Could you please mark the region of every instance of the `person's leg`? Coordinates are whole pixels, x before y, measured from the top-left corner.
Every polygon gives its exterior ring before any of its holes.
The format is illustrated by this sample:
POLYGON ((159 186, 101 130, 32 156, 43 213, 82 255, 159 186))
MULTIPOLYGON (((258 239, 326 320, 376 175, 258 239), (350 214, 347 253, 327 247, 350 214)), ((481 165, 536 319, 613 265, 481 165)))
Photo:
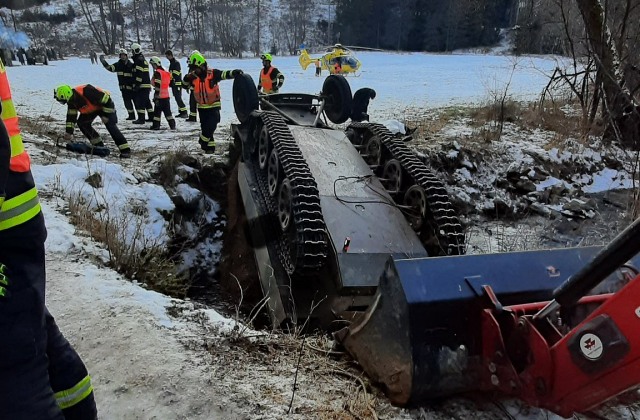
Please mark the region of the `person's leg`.
MULTIPOLYGON (((111 136, 118 148, 120 152, 120 157, 129 157, 131 151, 126 139, 119 129, 117 125, 117 117, 116 113, 102 113, 101 118, 107 130, 111 136)), ((144 113, 140 115, 144 115, 144 113)))
POLYGON ((199 143, 202 150, 206 150, 210 139, 213 133, 214 128, 214 124, 213 109, 209 108, 198 109, 198 112, 200 117, 201 133, 199 139, 199 143))
POLYGON ((135 111, 134 96, 132 91, 129 89, 123 89, 121 91, 125 107, 127 111, 128 115, 127 120, 136 120, 135 111))
POLYGON ((146 92, 146 89, 140 89, 136 92, 134 92, 135 98, 135 105, 138 119, 133 122, 135 124, 145 124, 146 101, 148 98, 148 92, 146 92), (145 92, 146 94, 146 100, 145 98, 145 92))
POLYGON ((175 86, 173 87, 172 88, 172 93, 178 108, 178 113, 177 117, 184 118, 188 117, 187 108, 182 98, 182 88, 180 87, 175 86))
POLYGON ((145 106, 147 113, 147 121, 151 122, 152 120, 153 122, 154 109, 153 105, 150 99, 150 97, 151 89, 146 88, 148 89, 140 89, 145 91, 146 92, 144 96, 145 100, 145 106))
POLYGON ((92 146, 105 146, 99 134, 92 126, 93 121, 97 115, 97 113, 92 113, 90 114, 80 114, 80 115, 77 121, 77 125, 80 130, 90 142, 92 146))
POLYGON ((187 120, 188 121, 192 122, 196 122, 198 113, 197 107, 197 103, 195 97, 194 91, 190 89, 189 106, 189 116, 187 120))
POLYGON ((78 354, 62 334, 49 311, 45 307, 45 315, 47 334, 47 355, 49 359, 49 373, 50 383, 58 405, 62 410, 66 420, 92 420, 97 418, 97 412, 91 379, 83 362, 78 354))
POLYGON ((155 103, 153 115, 153 123, 151 127, 151 129, 159 129, 160 127, 161 118, 162 112, 162 107, 160 101, 159 99, 157 103, 155 103))
POLYGON ((50 420, 65 420, 56 402, 49 380, 48 367, 49 362, 46 355, 47 333, 45 326, 44 290, 45 286, 45 265, 44 242, 46 235, 43 218, 41 214, 28 222, 11 229, 13 239, 7 238, 0 242, 0 262, 6 265, 7 289, 9 293, 0 300, 0 419, 23 420, 43 419, 50 420))
POLYGON ((159 100, 161 101, 162 110, 167 121, 171 130, 176 129, 176 123, 171 111, 170 100, 169 98, 165 98, 167 99, 163 99, 159 100))

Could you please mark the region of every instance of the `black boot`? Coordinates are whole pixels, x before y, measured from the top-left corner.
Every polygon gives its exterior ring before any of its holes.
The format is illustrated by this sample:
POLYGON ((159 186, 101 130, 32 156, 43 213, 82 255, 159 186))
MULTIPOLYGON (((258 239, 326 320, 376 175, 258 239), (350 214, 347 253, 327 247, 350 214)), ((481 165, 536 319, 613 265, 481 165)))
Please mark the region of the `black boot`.
POLYGON ((120 158, 130 158, 131 156, 131 150, 129 149, 125 149, 120 151, 120 158))
POLYGON ((186 118, 184 119, 188 118, 188 113, 186 111, 182 111, 176 116, 179 118, 186 118))
POLYGON ((188 122, 197 122, 197 119, 195 115, 191 115, 185 120, 188 122))
POLYGON ((170 120, 169 123, 169 128, 172 130, 176 130, 176 124, 175 120, 170 120))
POLYGON ((149 128, 152 130, 160 130, 160 125, 158 124, 154 124, 149 128))
POLYGON ((129 114, 129 115, 126 119, 126 120, 131 121, 137 120, 136 119, 136 118, 135 114, 129 114))
POLYGON ((138 120, 133 121, 133 124, 145 124, 146 122, 144 118, 144 116, 141 118, 136 119, 138 120))

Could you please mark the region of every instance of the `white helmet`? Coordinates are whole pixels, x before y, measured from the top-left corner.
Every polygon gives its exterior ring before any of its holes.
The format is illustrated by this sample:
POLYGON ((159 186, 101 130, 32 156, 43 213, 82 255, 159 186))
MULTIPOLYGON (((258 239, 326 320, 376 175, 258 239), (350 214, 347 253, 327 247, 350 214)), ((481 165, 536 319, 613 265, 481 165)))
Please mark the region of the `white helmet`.
POLYGON ((126 49, 122 48, 120 48, 118 52, 119 55, 123 55, 122 54, 128 55, 128 53, 126 49))
POLYGON ((134 43, 131 45, 131 49, 134 54, 140 54, 141 52, 141 48, 140 44, 136 43, 134 43))
POLYGON ((157 67, 161 67, 161 59, 156 56, 154 56, 149 59, 150 64, 157 67))

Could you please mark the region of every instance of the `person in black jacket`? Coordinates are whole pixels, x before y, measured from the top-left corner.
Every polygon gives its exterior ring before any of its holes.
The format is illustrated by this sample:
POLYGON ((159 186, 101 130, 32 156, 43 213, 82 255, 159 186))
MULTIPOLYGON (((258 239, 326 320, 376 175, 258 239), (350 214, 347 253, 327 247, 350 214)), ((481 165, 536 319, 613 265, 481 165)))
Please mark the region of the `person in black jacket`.
POLYGON ((187 118, 188 116, 187 109, 183 101, 182 96, 182 79, 181 66, 178 60, 174 56, 171 50, 167 50, 165 53, 166 58, 169 60, 169 72, 172 78, 172 93, 174 97, 176 103, 178 107, 178 117, 183 118, 187 118))
POLYGON ((67 85, 60 85, 54 91, 54 97, 59 103, 68 105, 64 137, 65 141, 71 141, 76 123, 80 130, 93 146, 104 147, 104 143, 97 132, 91 125, 94 119, 99 116, 119 149, 121 158, 129 158, 131 152, 130 147, 117 125, 117 117, 114 104, 108 92, 88 84, 74 87, 67 85))
POLYGON ((134 43, 131 47, 133 53, 132 58, 134 64, 133 77, 133 90, 135 97, 136 108, 138 115, 138 119, 133 122, 135 124, 145 124, 145 110, 147 113, 147 119, 149 122, 153 121, 153 108, 150 99, 150 95, 152 87, 151 84, 149 70, 149 64, 142 53, 140 44, 134 43))
POLYGON ((117 74, 119 86, 128 115, 127 120, 136 120, 133 87, 133 62, 129 60, 127 52, 125 49, 119 49, 119 60, 113 64, 109 64, 105 59, 104 55, 100 55, 99 59, 103 66, 109 71, 117 74))
POLYGON ((361 88, 355 92, 353 97, 352 104, 352 108, 351 117, 352 121, 358 122, 365 121, 369 121, 368 109, 369 101, 375 98, 376 94, 375 90, 368 88, 361 88))

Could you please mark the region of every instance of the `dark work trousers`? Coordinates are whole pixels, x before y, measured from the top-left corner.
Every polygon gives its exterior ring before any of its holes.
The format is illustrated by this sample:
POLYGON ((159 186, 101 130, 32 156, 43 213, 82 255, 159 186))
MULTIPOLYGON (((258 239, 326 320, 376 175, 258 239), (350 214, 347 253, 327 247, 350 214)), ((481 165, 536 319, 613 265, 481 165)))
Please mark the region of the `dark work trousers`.
POLYGON ((151 88, 141 88, 136 92, 134 92, 135 100, 136 110, 138 114, 138 120, 144 122, 145 110, 149 121, 152 121, 153 109, 151 102, 150 97, 151 88))
MULTIPOLYGON (((117 116, 115 112, 111 113, 107 113, 102 110, 87 114, 81 114, 77 121, 78 127, 85 136, 90 141, 93 146, 104 146, 99 134, 92 126, 92 123, 95 118, 99 116, 120 151, 127 150, 131 150, 124 136, 119 129, 117 125, 117 116)), ((144 112, 140 115, 144 116, 144 112)))
MULTIPOLYGON (((52 315, 45 308, 45 315, 47 334, 47 354, 49 358, 49 375, 51 387, 55 391, 76 389, 75 397, 79 398, 85 393, 89 391, 90 381, 86 367, 78 355, 60 331, 52 315), (86 378, 85 383, 78 385, 86 378)), ((57 399, 59 405, 63 404, 63 413, 66 420, 92 420, 97 418, 97 411, 93 391, 78 402, 68 407, 64 406, 66 396, 61 396, 57 399)), ((73 397, 67 391, 66 399, 67 405, 73 397)))
POLYGON ((135 120, 136 115, 135 110, 136 109, 135 104, 135 95, 133 91, 129 88, 127 89, 122 89, 121 92, 123 98, 124 104, 128 114, 128 120, 135 120))
POLYGON ((187 109, 185 104, 182 98, 182 87, 178 86, 172 86, 172 93, 178 108, 178 112, 182 114, 186 113, 187 109))
POLYGON ((200 145, 203 150, 215 148, 215 143, 213 135, 220 120, 220 108, 198 108, 198 112, 200 117, 201 128, 201 132, 199 140, 200 145))
MULTIPOLYGON (((40 214, 28 222, 0 233, 0 261, 8 267, 8 296, 0 299, 0 392, 0 419, 23 420, 41 419, 46 420, 65 420, 64 416, 56 400, 56 392, 72 389, 87 376, 86 368, 75 351, 62 336, 45 306, 45 258, 44 243, 46 236, 44 217, 40 214), (53 333, 54 343, 49 343, 49 330, 53 333)), ((81 405, 85 411, 77 417, 67 417, 67 419, 85 419, 92 420, 96 418, 95 403, 92 390, 74 407, 75 413, 81 405)), ((68 397, 77 397, 77 393, 68 397)))
POLYGON ((193 119, 194 120, 194 122, 197 117, 198 113, 197 103, 195 97, 194 91, 191 88, 190 92, 189 101, 189 118, 193 119))
POLYGON ((163 113, 167 121, 171 129, 176 129, 176 123, 171 111, 170 102, 170 98, 162 98, 154 101, 155 106, 154 111, 153 123, 152 128, 160 128, 161 116, 163 113))

